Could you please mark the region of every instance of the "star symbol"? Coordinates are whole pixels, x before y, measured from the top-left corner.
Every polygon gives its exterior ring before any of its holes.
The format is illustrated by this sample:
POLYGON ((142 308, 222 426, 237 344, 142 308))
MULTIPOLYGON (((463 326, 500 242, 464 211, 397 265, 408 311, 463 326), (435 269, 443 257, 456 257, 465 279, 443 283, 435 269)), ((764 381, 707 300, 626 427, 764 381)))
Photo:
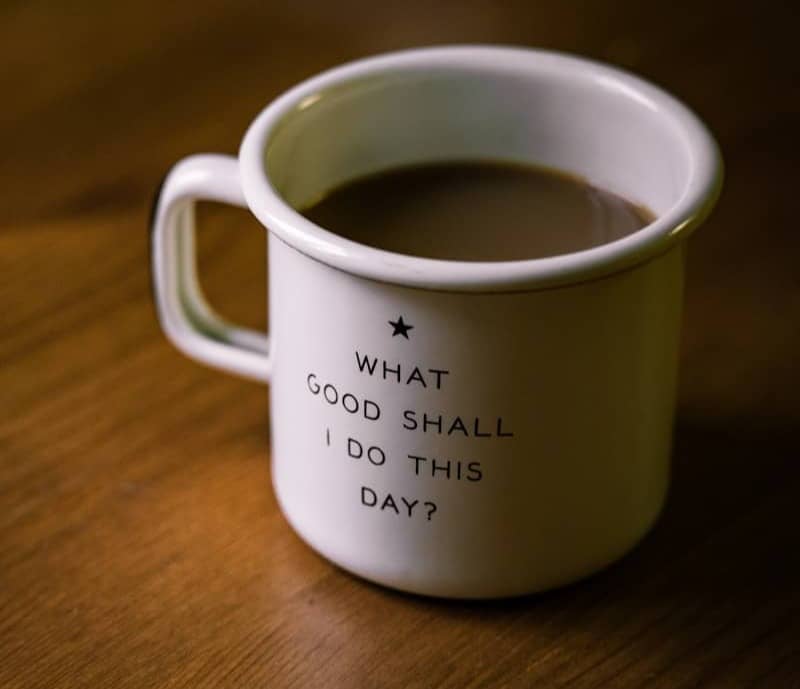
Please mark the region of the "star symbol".
POLYGON ((413 329, 414 326, 405 323, 402 316, 399 316, 397 321, 387 321, 393 328, 392 338, 393 336, 401 335, 407 339, 410 339, 408 333, 409 330, 413 329))

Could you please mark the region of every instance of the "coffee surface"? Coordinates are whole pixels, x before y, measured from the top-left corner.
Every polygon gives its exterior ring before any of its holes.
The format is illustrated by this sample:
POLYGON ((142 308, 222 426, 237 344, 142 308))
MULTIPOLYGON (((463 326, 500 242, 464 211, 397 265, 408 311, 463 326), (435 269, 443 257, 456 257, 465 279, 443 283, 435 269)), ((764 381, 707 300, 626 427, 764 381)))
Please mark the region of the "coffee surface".
POLYGON ((575 252, 613 241, 634 232, 653 220, 650 212, 612 193, 593 187, 578 177, 550 169, 502 163, 472 162, 450 162, 393 169, 351 181, 333 190, 318 202, 302 211, 305 216, 323 228, 354 241, 393 252, 422 257, 468 261, 498 261, 531 259, 575 252))

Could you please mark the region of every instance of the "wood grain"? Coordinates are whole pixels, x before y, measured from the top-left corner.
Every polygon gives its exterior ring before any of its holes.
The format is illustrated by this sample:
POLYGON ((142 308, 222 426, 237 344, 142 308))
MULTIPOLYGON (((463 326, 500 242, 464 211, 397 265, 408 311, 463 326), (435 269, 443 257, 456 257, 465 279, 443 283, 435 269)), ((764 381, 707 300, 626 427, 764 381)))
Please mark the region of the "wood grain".
MULTIPOLYGON (((299 2, 58 3, 30 0, 0 5, 0 143, 0 624, 0 687, 48 687, 566 687, 800 687, 800 467, 796 438, 800 422, 800 240, 796 218, 800 95, 791 4, 695 2, 684 11, 670 3, 610 2, 299 2), (395 594, 356 580, 324 562, 298 541, 279 513, 269 486, 266 389, 197 367, 175 352, 159 333, 150 299, 145 225, 150 197, 167 165, 193 151, 233 152, 248 121, 270 99, 299 79, 347 59, 396 48, 446 42, 503 42, 571 50, 627 66, 664 85, 692 105, 719 135, 727 165, 726 189, 717 213, 692 242, 673 490, 663 519, 650 537, 624 561, 584 583, 551 594, 493 604, 446 603, 395 594)), ((209 207, 202 213, 201 268, 211 300, 233 319, 264 327, 264 235, 245 212, 209 207)))

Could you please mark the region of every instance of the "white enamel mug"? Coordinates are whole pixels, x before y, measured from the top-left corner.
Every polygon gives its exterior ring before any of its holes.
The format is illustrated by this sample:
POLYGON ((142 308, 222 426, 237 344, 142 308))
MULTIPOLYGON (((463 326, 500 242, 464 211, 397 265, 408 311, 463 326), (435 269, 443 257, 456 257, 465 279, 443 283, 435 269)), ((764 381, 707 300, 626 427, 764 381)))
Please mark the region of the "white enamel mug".
POLYGON ((271 385, 272 482, 283 513, 300 536, 326 558, 361 577, 395 588, 428 595, 474 598, 524 594, 562 585, 601 569, 631 549, 654 523, 664 503, 668 482, 682 295, 684 241, 712 208, 721 184, 721 161, 714 141, 699 119, 667 93, 621 70, 568 55, 516 48, 461 46, 406 51, 358 61, 309 79, 275 100, 253 121, 237 158, 203 154, 180 161, 166 177, 155 210, 152 232, 155 298, 164 332, 182 352, 200 361, 271 385), (650 208, 658 217, 652 224, 620 240, 571 254, 509 262, 456 262, 395 254, 349 241, 313 224, 298 212, 344 181, 394 166, 464 159, 536 163, 579 174, 593 184, 650 208), (216 315, 203 298, 195 273, 193 203, 204 198, 247 207, 268 230, 269 336, 229 324, 216 315))

